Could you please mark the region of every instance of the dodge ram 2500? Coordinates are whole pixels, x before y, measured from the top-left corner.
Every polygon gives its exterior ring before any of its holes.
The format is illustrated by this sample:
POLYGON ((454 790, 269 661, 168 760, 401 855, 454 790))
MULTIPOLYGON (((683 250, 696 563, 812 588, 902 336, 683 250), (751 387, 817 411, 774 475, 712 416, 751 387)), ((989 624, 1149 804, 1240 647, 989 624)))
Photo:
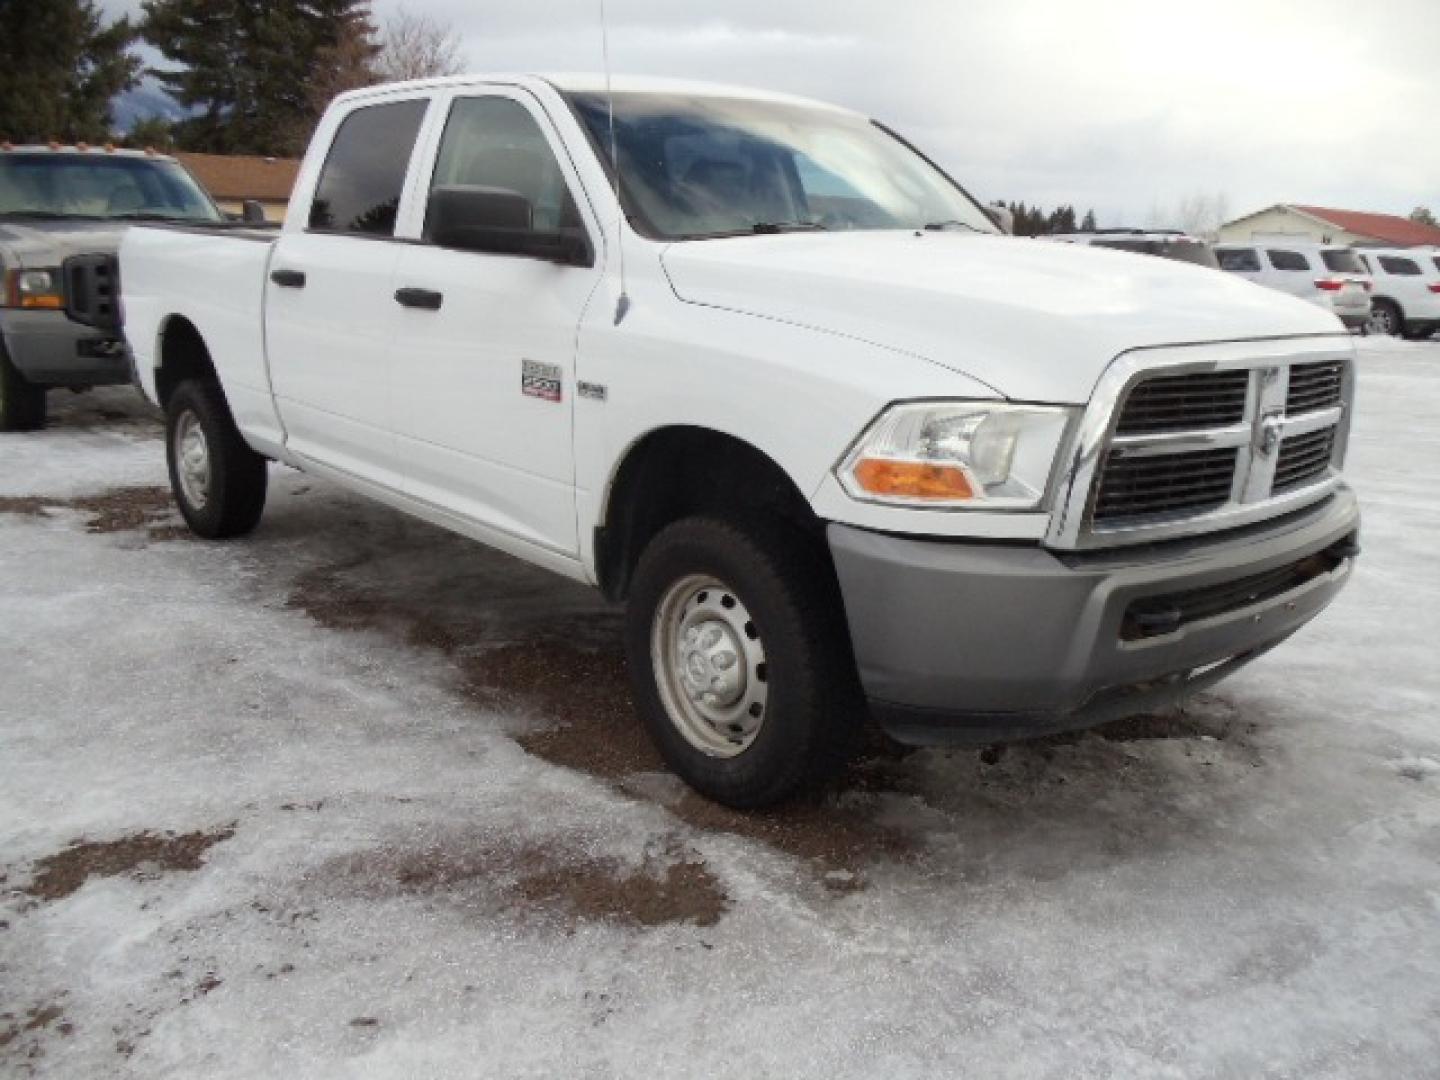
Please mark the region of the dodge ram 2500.
POLYGON ((1113 251, 1025 242, 1001 235, 983 209, 936 165, 886 128, 851 111, 772 93, 652 81, 497 75, 367 88, 336 99, 315 133, 281 234, 147 226, 130 231, 120 252, 126 330, 145 391, 164 408, 173 491, 190 526, 205 538, 243 535, 261 518, 270 460, 323 476, 627 601, 625 643, 637 710, 668 763, 700 792, 737 807, 773 802, 843 760, 867 714, 905 743, 991 740, 1046 733, 1169 705, 1264 653, 1322 611, 1348 578, 1357 550, 1357 501, 1341 478, 1353 392, 1353 344, 1334 314, 1210 269, 1113 251))

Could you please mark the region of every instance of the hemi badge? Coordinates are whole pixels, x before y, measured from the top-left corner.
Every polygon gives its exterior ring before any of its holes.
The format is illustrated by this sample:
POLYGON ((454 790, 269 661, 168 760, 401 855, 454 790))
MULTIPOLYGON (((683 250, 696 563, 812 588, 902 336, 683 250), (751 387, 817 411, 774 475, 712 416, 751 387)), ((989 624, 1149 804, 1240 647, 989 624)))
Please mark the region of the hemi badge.
POLYGON ((577 394, 581 397, 603 402, 607 397, 607 388, 603 384, 581 381, 576 383, 577 394))
POLYGON ((562 398, 563 369, 558 365, 523 359, 522 366, 521 391, 523 395, 533 397, 552 402, 560 402, 562 398))

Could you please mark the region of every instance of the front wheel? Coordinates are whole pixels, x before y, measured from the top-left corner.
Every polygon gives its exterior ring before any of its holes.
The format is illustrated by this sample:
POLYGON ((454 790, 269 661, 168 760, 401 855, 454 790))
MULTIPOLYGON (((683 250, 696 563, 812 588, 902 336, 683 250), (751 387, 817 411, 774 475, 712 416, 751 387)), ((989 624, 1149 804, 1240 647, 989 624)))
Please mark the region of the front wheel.
POLYGON ((189 380, 177 387, 167 403, 167 458, 173 495, 190 529, 209 540, 241 536, 253 530, 263 511, 268 481, 266 460, 248 446, 236 427, 218 386, 209 381, 189 380))
POLYGON ((32 383, 25 379, 0 346, 0 432, 28 431, 43 428, 46 420, 46 392, 44 387, 32 383))
POLYGON ((780 524, 701 517, 680 520, 661 531, 646 548, 636 571, 627 614, 626 647, 638 710, 667 764, 698 792, 732 807, 749 808, 776 803, 841 766, 853 748, 863 709, 834 578, 806 538, 780 524))

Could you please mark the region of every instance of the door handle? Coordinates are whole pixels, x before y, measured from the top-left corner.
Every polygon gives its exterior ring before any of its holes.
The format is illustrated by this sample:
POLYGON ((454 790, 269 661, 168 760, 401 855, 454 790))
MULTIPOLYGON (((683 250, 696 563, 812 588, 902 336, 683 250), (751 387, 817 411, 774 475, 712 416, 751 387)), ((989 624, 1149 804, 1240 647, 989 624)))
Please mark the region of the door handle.
POLYGON ((439 310, 443 302, 443 294, 433 290, 417 288, 401 288, 396 291, 394 295, 395 300, 403 306, 428 310, 439 310))
POLYGON ((290 288, 303 288, 306 283, 306 274, 301 271, 286 269, 278 269, 271 272, 270 277, 271 281, 278 286, 290 288))

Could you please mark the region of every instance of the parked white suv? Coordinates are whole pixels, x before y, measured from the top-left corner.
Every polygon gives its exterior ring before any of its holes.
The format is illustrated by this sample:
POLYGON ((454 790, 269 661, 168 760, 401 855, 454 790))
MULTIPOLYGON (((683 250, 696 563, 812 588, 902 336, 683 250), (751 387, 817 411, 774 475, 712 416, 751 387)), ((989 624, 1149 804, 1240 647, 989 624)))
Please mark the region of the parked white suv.
POLYGON ((1263 654, 1320 613, 1348 579, 1357 549, 1357 502, 1341 477, 1353 389, 1354 343, 1332 317, 1311 306, 1196 267, 1001 236, 981 206, 922 155, 867 117, 817 102, 741 89, 643 80, 562 77, 492 76, 388 85, 341 96, 318 125, 280 235, 201 228, 132 230, 120 253, 126 326, 145 391, 165 408, 172 487, 185 519, 203 537, 235 537, 257 526, 265 500, 268 459, 302 468, 599 589, 628 606, 624 636, 636 707, 669 765, 704 794, 738 807, 770 803, 842 761, 867 710, 895 738, 923 744, 1034 735, 1168 706, 1263 654))
POLYGON ((1371 310, 1369 274, 1354 251, 1347 247, 1300 242, 1286 239, 1239 244, 1228 243, 1215 246, 1215 252, 1221 269, 1268 287, 1302 298, 1334 312, 1348 328, 1359 329, 1367 326, 1371 310))
POLYGON ((1372 276, 1374 286, 1371 328, 1375 332, 1418 339, 1428 337, 1440 329, 1440 249, 1383 249, 1365 248, 1358 251, 1358 256, 1372 276))

